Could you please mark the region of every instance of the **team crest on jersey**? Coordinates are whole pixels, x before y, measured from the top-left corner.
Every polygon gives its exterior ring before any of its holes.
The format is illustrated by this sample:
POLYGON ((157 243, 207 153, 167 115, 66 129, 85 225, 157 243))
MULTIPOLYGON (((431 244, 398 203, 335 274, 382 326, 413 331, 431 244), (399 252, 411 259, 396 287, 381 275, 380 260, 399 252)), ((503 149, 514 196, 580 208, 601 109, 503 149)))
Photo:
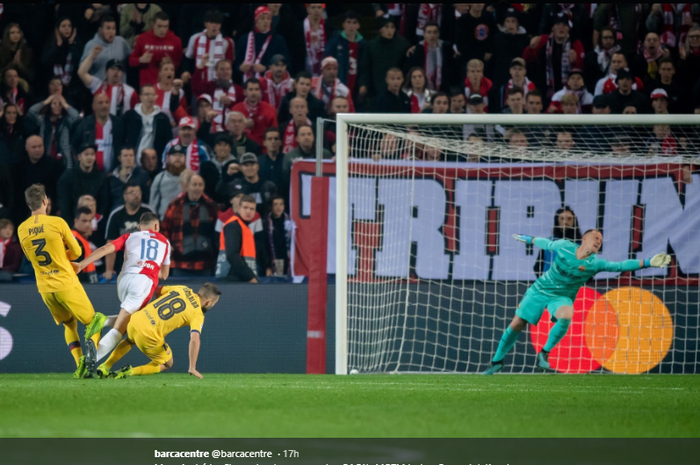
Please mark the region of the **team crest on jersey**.
POLYGON ((489 34, 489 30, 488 26, 484 24, 481 24, 476 27, 475 32, 475 37, 476 39, 481 41, 487 39, 489 34))
POLYGON ((582 265, 578 267, 578 269, 580 272, 584 272, 586 269, 587 268, 583 265, 582 265))

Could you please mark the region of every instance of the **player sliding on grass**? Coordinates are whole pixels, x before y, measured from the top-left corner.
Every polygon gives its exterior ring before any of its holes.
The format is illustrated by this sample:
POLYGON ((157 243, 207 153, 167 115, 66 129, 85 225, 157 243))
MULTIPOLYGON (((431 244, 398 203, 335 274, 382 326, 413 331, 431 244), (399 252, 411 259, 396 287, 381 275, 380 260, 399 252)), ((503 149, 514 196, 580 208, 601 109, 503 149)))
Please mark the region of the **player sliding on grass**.
POLYGON ((539 278, 535 282, 527 291, 516 311, 516 315, 503 335, 489 369, 482 373, 488 375, 495 374, 503 368, 503 359, 515 344, 521 331, 525 328, 526 324, 537 325, 545 309, 550 313, 552 322, 556 322, 551 330, 546 344, 543 349, 537 356, 537 365, 540 370, 554 372, 549 363, 548 354, 561 340, 566 335, 573 316, 573 302, 580 288, 597 273, 605 271, 616 272, 634 271, 642 268, 653 267, 663 268, 669 264, 671 259, 666 253, 660 253, 647 260, 628 260, 621 262, 610 262, 595 256, 603 244, 603 236, 599 230, 592 229, 583 234, 581 247, 565 239, 555 241, 523 235, 512 235, 516 240, 537 246, 542 249, 556 252, 556 257, 550 269, 539 278))
POLYGON ((114 374, 117 379, 130 376, 155 374, 171 368, 173 364, 172 353, 164 338, 171 332, 186 325, 190 327, 189 364, 188 372, 192 375, 203 378, 196 368, 200 345, 200 335, 204 320, 204 314, 218 302, 221 292, 213 283, 204 283, 195 294, 190 288, 183 286, 168 286, 158 290, 159 297, 140 311, 133 315, 127 327, 127 338, 121 341, 114 351, 103 365, 109 369, 130 350, 134 344, 151 359, 151 363, 133 368, 127 365, 114 374))
MULTIPOLYGON (((74 378, 86 378, 88 374, 77 328, 78 321, 87 326, 93 321, 105 318, 101 313, 96 313, 81 284, 71 266, 70 260, 79 258, 82 252, 79 244, 65 221, 59 217, 47 216, 48 199, 43 184, 34 184, 25 190, 25 199, 32 215, 18 227, 18 236, 22 249, 34 268, 39 293, 52 315, 57 325, 63 324, 66 343, 76 362, 77 368, 74 374, 74 378)), ((93 336, 95 344, 99 341, 99 333, 93 336)))
MULTIPOLYGON (((112 328, 102 339, 97 350, 92 343, 86 342, 87 350, 86 362, 89 371, 95 371, 94 365, 112 351, 122 338, 132 315, 148 304, 160 279, 166 280, 169 274, 170 256, 170 245, 167 239, 159 233, 159 217, 153 213, 148 212, 141 215, 138 227, 139 231, 125 234, 95 251, 79 263, 72 265, 77 273, 95 261, 117 251, 124 251, 124 263, 118 280, 117 289, 121 307, 118 316, 96 318, 87 326, 85 340, 89 341, 94 334, 99 334, 104 326, 112 326, 112 328)), ((105 367, 101 366, 96 369, 100 375, 107 375, 110 371, 105 367)))

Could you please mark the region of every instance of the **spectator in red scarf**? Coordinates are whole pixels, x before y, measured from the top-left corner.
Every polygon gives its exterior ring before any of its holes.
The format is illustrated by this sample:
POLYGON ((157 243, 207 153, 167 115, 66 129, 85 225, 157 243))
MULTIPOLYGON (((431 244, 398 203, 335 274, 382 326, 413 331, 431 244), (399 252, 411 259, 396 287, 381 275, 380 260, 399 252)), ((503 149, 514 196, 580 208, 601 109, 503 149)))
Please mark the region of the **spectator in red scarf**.
POLYGON ((179 121, 178 128, 178 137, 172 140, 166 145, 162 155, 162 160, 163 166, 165 166, 171 147, 180 145, 185 152, 186 158, 185 169, 189 169, 199 173, 201 165, 209 159, 210 155, 208 149, 205 144, 198 140, 196 136, 196 124, 193 117, 186 116, 179 121))
POLYGON ((645 37, 642 52, 638 53, 633 62, 633 68, 635 75, 641 78, 645 85, 658 78, 659 64, 662 59, 670 56, 670 50, 664 45, 660 41, 659 35, 653 32, 649 32, 645 37))
POLYGON ((287 70, 286 58, 283 55, 279 54, 272 57, 270 62, 269 69, 260 80, 263 98, 263 101, 268 102, 277 112, 284 97, 294 89, 294 82, 287 70))
POLYGON ((188 116, 186 99, 184 90, 182 89, 183 83, 181 79, 175 79, 176 66, 169 57, 164 57, 159 64, 158 79, 155 85, 156 95, 156 100, 155 104, 160 107, 162 112, 169 118, 171 126, 175 127, 178 121, 187 116, 188 116))
POLYGON ((106 64, 105 75, 106 77, 104 81, 97 77, 89 74, 89 71, 92 66, 95 59, 103 50, 101 46, 97 45, 92 50, 87 56, 81 64, 78 70, 78 75, 84 84, 90 91, 92 95, 103 93, 107 95, 110 101, 110 114, 117 116, 122 116, 125 112, 134 108, 139 102, 139 97, 134 88, 123 82, 123 76, 124 66, 122 62, 114 60, 109 60, 106 64))
POLYGON ((484 64, 481 60, 473 59, 467 63, 467 77, 465 81, 465 96, 468 101, 471 94, 476 93, 482 96, 484 105, 484 112, 488 113, 488 94, 493 86, 492 81, 484 76, 484 64))
POLYGON ((254 77, 259 79, 267 70, 273 56, 280 54, 288 60, 289 55, 287 46, 283 38, 271 30, 272 18, 269 9, 265 6, 260 6, 255 11, 254 17, 255 25, 255 30, 247 34, 241 36, 236 43, 236 54, 235 63, 236 67, 243 75, 243 83, 254 77))
POLYGON ((551 33, 533 37, 529 46, 523 51, 523 57, 527 63, 538 63, 538 77, 535 81, 538 89, 546 89, 546 93, 549 98, 556 92, 562 89, 567 82, 570 69, 583 69, 585 56, 584 48, 580 41, 572 39, 569 34, 570 30, 568 19, 559 16, 552 26, 551 33))
POLYGON ((21 113, 24 114, 28 110, 30 101, 31 100, 29 92, 20 84, 20 78, 18 73, 18 69, 15 65, 11 65, 4 69, 1 89, 0 93, 4 102, 17 105, 21 113))
POLYGON ((424 70, 421 66, 416 66, 411 68, 406 75, 404 90, 409 97, 411 102, 411 113, 419 113, 430 106, 431 100, 433 93, 430 89, 428 89, 424 70))
POLYGON ((23 255, 20 245, 14 238, 14 225, 10 219, 0 219, 0 272, 8 272, 12 273, 17 272, 21 264, 23 255))
POLYGON ((306 100, 300 97, 295 97, 290 104, 290 111, 292 118, 287 125, 284 132, 283 145, 283 153, 285 154, 296 148, 298 144, 296 140, 296 134, 299 128, 303 125, 311 125, 311 121, 308 117, 308 108, 306 100))
POLYGON ((350 106, 350 112, 354 113, 354 107, 351 94, 349 88, 342 83, 338 78, 338 63, 336 59, 332 57, 325 57, 321 63, 322 75, 319 77, 314 77, 311 84, 312 88, 312 92, 315 97, 324 103, 325 107, 326 113, 330 112, 331 103, 334 97, 344 97, 348 99, 350 106))
POLYGON ((173 63, 176 70, 179 66, 183 55, 181 40, 169 29, 170 23, 169 16, 164 12, 159 12, 155 17, 153 29, 137 36, 134 48, 129 58, 129 65, 139 69, 140 81, 140 85, 149 84, 155 84, 158 79, 160 63, 165 57, 169 57, 173 63))
POLYGON ((259 145, 262 143, 265 130, 270 127, 277 127, 278 123, 276 111, 271 105, 262 100, 260 81, 255 78, 249 78, 245 84, 245 100, 233 107, 232 111, 237 111, 241 113, 250 120, 248 128, 248 137, 259 145))
POLYGON ((407 58, 404 69, 418 66, 422 68, 425 74, 427 86, 431 91, 447 90, 455 83, 455 67, 453 66, 455 53, 452 48, 451 44, 440 39, 440 28, 437 23, 430 22, 425 25, 424 39, 407 51, 407 58))
POLYGON ((310 3, 306 5, 308 15, 303 22, 303 29, 306 52, 305 69, 308 72, 314 77, 320 76, 322 67, 321 62, 324 55, 326 46, 331 36, 330 22, 326 22, 325 18, 324 4, 310 3))
POLYGON ((360 27, 359 16, 353 11, 347 11, 343 17, 343 31, 339 34, 335 35, 328 43, 326 47, 325 55, 334 57, 338 63, 338 77, 350 90, 356 98, 358 90, 359 74, 363 72, 359 65, 362 56, 365 52, 365 46, 366 42, 363 37, 358 31, 360 27))
MULTIPOLYGON (((208 81, 204 87, 205 94, 211 97, 212 108, 216 115, 213 120, 213 125, 212 132, 220 132, 225 130, 225 124, 228 115, 233 107, 244 100, 244 92, 242 87, 233 83, 232 75, 233 71, 233 62, 227 59, 223 59, 216 63, 215 72, 216 80, 208 81)), ((206 68, 199 70, 195 74, 201 74, 206 68)))
POLYGON ((202 177, 195 174, 189 179, 183 195, 178 196, 168 207, 161 225, 161 233, 170 240, 172 250, 171 261, 171 272, 173 277, 194 277, 213 276, 216 260, 216 240, 214 228, 217 217, 217 205, 204 192, 206 186, 202 177))
MULTIPOLYGON (((191 86, 193 95, 199 95, 203 93, 207 93, 212 83, 219 79, 217 67, 221 60, 227 60, 232 65, 234 57, 234 44, 231 38, 222 36, 221 27, 223 20, 223 14, 217 10, 210 10, 205 13, 204 20, 205 30, 196 34, 190 38, 185 55, 187 59, 185 63, 189 71, 182 74, 182 78, 185 82, 191 77, 191 86)), ((231 76, 227 79, 231 81, 231 76)))
POLYGON ((507 100, 510 89, 517 87, 521 89, 524 93, 524 97, 526 97, 528 93, 536 88, 534 83, 527 78, 526 73, 527 72, 525 60, 520 57, 516 57, 511 61, 510 70, 509 70, 511 78, 507 83, 502 86, 501 91, 501 103, 504 109, 508 107, 507 100))

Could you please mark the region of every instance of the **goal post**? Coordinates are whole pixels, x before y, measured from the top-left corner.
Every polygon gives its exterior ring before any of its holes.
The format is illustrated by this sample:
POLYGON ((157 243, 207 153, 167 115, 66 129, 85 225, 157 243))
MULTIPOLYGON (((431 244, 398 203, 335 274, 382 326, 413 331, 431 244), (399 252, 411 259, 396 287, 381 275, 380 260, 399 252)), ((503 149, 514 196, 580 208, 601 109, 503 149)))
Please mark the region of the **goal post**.
MULTIPOLYGON (((570 329, 554 357, 556 370, 568 373, 610 372, 615 373, 694 373, 700 371, 700 354, 698 278, 700 267, 700 218, 700 115, 513 115, 337 114, 335 185, 335 373, 475 373, 485 368, 527 287, 539 276, 532 266, 546 262, 534 247, 508 241, 511 233, 552 237, 556 211, 571 206, 579 229, 599 228, 605 232, 601 257, 615 261, 644 258, 668 250, 675 260, 669 270, 645 270, 629 273, 601 273, 580 291, 574 306, 576 315, 570 329)), ((534 357, 552 323, 546 311, 538 324, 524 331, 509 359, 514 361, 504 372, 533 373, 534 357)))

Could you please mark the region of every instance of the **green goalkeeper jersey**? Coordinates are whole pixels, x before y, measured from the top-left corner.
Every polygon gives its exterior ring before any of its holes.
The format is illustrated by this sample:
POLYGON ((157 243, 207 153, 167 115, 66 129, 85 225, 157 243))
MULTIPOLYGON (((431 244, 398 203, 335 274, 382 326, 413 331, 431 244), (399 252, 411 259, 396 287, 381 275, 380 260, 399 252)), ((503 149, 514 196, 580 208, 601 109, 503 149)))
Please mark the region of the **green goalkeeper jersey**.
POLYGON ((594 254, 581 260, 576 257, 577 244, 564 239, 555 241, 543 238, 534 238, 533 243, 539 248, 556 252, 556 257, 549 270, 536 280, 532 287, 535 291, 548 296, 561 296, 568 297, 574 300, 579 289, 598 272, 606 271, 615 272, 633 271, 641 268, 638 260, 628 260, 620 262, 612 262, 599 258, 594 254))

